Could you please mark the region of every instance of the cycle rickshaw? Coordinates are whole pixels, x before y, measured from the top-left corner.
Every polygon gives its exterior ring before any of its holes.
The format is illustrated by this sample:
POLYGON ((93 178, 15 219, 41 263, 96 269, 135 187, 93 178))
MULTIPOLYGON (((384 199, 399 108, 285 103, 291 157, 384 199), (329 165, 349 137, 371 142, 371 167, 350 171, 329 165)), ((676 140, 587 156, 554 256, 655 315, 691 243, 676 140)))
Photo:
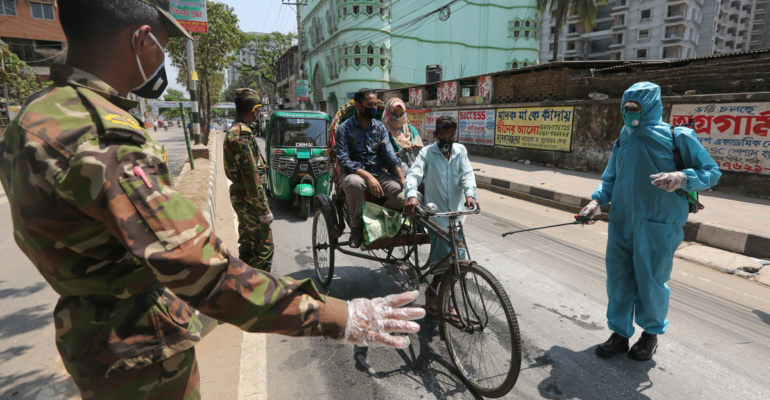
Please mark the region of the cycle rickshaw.
MULTIPOLYGON (((463 226, 458 217, 480 213, 477 209, 448 212, 437 212, 432 204, 418 207, 415 217, 405 219, 395 234, 375 240, 362 247, 366 252, 348 248, 349 240, 341 240, 346 226, 349 226, 350 217, 341 183, 341 176, 334 150, 336 128, 343 121, 354 116, 355 112, 352 102, 340 107, 331 123, 327 143, 334 184, 331 197, 322 194, 315 197, 315 210, 312 231, 312 246, 314 265, 318 280, 325 287, 332 283, 336 252, 381 263, 388 274, 407 290, 415 290, 438 270, 445 269, 438 293, 438 321, 440 337, 445 343, 459 377, 470 389, 485 397, 502 397, 512 389, 519 375, 521 360, 521 349, 518 325, 512 305, 503 287, 491 273, 471 260, 466 246, 467 261, 459 258, 459 244, 465 240, 459 233, 463 226), (428 232, 433 234, 450 248, 449 254, 439 261, 428 266, 430 243, 428 232), (450 228, 446 230, 431 221, 430 218, 449 218, 450 228)), ((378 107, 380 115, 384 106, 380 101, 378 107)))

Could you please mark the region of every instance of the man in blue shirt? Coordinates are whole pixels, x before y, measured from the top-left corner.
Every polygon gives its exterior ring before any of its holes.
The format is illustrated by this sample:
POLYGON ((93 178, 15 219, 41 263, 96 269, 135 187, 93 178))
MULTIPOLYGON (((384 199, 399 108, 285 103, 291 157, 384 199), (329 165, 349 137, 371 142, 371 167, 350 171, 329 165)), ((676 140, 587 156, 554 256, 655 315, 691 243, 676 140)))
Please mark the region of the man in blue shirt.
POLYGON ((362 217, 364 194, 367 190, 376 197, 384 196, 388 199, 383 206, 393 209, 400 209, 403 205, 403 197, 399 197, 404 184, 405 178, 400 168, 401 163, 391 146, 388 132, 383 123, 375 118, 377 111, 377 95, 372 89, 361 89, 354 94, 355 115, 338 126, 336 133, 336 142, 335 147, 336 155, 342 174, 342 183, 351 215, 351 230, 350 247, 360 247, 363 237, 363 221, 362 217), (386 166, 390 172, 386 171, 386 166))

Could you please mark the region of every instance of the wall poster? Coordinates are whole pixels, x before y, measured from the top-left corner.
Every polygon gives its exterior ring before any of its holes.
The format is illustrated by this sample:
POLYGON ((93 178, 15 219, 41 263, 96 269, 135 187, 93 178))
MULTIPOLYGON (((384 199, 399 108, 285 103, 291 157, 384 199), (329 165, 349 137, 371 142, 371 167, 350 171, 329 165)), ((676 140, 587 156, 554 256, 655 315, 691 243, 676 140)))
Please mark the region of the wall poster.
POLYGON ((438 87, 437 98, 438 96, 438 105, 455 105, 457 102, 457 81, 449 82, 440 83, 438 87))
POLYGON ((499 146, 528 148, 544 150, 563 151, 571 151, 571 136, 574 119, 574 107, 529 107, 527 108, 509 108, 496 110, 496 123, 495 144, 499 146))
POLYGON ((715 104, 675 104, 672 109, 671 126, 687 123, 692 116, 698 139, 722 170, 739 171, 760 174, 770 175, 770 138, 768 134, 770 130, 770 103, 729 103, 715 104))
POLYGON ((453 116, 457 121, 458 115, 458 111, 432 111, 427 113, 425 119, 425 135, 423 136, 423 140, 426 146, 431 143, 435 142, 436 120, 439 116, 446 115, 453 116))
POLYGON ((464 110, 459 112, 458 130, 460 143, 465 143, 479 145, 484 145, 493 146, 495 142, 495 110, 464 110))

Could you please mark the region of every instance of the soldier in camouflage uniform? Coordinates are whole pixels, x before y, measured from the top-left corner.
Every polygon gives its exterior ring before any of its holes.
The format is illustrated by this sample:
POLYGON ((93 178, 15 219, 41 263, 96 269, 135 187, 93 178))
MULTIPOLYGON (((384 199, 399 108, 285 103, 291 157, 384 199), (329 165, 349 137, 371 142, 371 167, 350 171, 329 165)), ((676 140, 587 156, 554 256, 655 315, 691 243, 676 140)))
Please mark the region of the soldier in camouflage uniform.
POLYGON ((407 347, 409 338, 393 336, 386 332, 416 332, 420 325, 406 320, 422 316, 418 308, 397 308, 415 298, 416 291, 374 300, 357 299, 347 302, 320 294, 310 280, 276 278, 232 256, 196 208, 174 190, 171 176, 156 144, 127 110, 137 105, 125 97, 130 90, 156 99, 165 86, 162 46, 170 36, 188 36, 167 12, 169 0, 69 0, 59 2, 60 21, 68 41, 67 64, 51 66, 52 86, 30 97, 0 139, 0 179, 9 200, 16 242, 60 297, 54 311, 57 350, 85 399, 199 399, 199 375, 193 346, 200 340, 200 321, 194 309, 249 332, 270 332, 293 336, 323 336, 357 344, 407 347), (155 71, 148 79, 144 71, 155 71))
POLYGON ((239 258, 251 266, 270 272, 274 248, 270 225, 273 219, 259 172, 266 170, 256 140, 250 127, 258 119, 260 103, 258 92, 250 88, 236 89, 235 105, 238 116, 226 136, 223 144, 225 173, 232 183, 230 187, 230 199, 238 218, 239 246, 239 258))

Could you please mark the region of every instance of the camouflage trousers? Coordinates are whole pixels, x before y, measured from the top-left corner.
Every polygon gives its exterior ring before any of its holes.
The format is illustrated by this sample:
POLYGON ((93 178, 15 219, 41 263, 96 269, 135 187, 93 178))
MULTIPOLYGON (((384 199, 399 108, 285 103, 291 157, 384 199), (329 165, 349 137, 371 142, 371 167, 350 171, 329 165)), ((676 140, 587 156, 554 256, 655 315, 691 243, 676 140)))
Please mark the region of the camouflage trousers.
POLYGON ((239 201, 235 196, 230 198, 238 219, 239 249, 239 258, 249 265, 258 269, 270 272, 274 250, 272 231, 269 224, 265 224, 260 221, 261 214, 252 203, 239 201))
POLYGON ((194 347, 167 359, 143 368, 112 376, 103 378, 84 380, 77 379, 73 376, 84 400, 108 399, 115 400, 134 400, 138 399, 149 400, 163 400, 167 399, 180 400, 189 400, 200 399, 200 378, 194 347))

